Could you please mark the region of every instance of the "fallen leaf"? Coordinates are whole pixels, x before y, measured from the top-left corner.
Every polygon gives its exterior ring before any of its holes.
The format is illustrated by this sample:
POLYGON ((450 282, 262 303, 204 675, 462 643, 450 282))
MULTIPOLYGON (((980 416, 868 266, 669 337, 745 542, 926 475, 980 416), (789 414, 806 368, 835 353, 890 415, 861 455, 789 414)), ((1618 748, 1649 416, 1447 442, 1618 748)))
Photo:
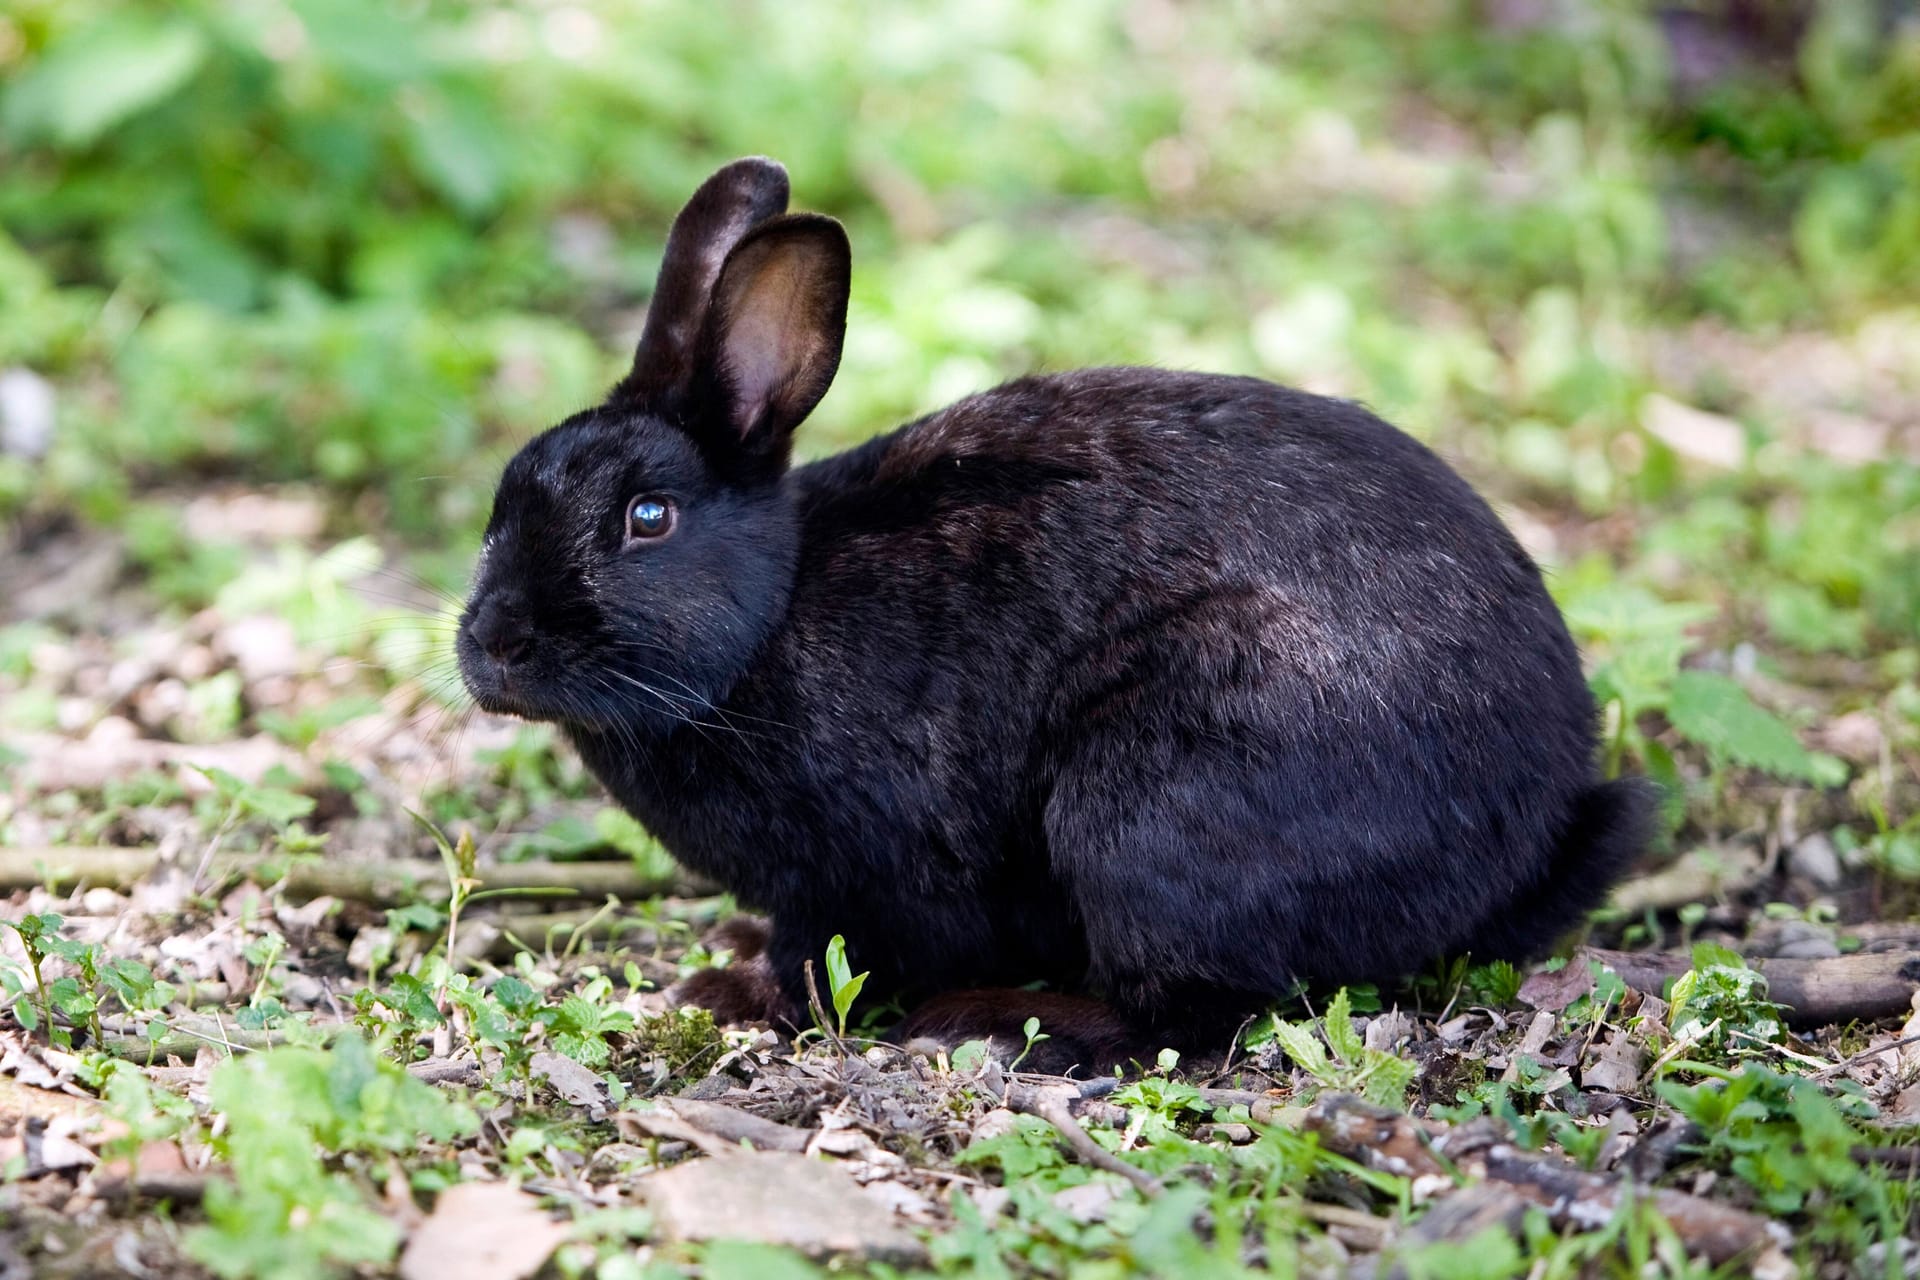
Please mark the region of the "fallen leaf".
POLYGON ((537 1077, 543 1078, 565 1100, 573 1105, 587 1109, 592 1120, 602 1118, 611 1105, 611 1098, 605 1082, 591 1070, 573 1059, 549 1051, 534 1054, 530 1064, 531 1071, 537 1077))
POLYGON ((452 1186, 440 1195, 430 1215, 411 1235, 398 1265, 403 1280, 516 1280, 536 1273, 566 1235, 566 1227, 548 1218, 535 1197, 503 1183, 469 1182, 452 1186))
POLYGON ((1582 1069, 1582 1088, 1620 1094, 1631 1094, 1643 1074, 1649 1055, 1624 1031, 1614 1033, 1600 1046, 1582 1069))
POLYGON ((688 1162, 639 1179, 634 1190, 654 1211, 658 1228, 669 1238, 685 1241, 734 1240, 789 1246, 816 1258, 845 1255, 911 1265, 925 1260, 924 1245, 895 1222, 892 1211, 869 1196, 841 1169, 796 1154, 780 1152, 730 1152, 688 1162))
POLYGON ((1118 1188, 1108 1181, 1094 1181, 1061 1190, 1053 1195, 1052 1204, 1076 1222, 1086 1224, 1104 1220, 1109 1206, 1118 1194, 1118 1188))
POLYGON ((1576 958, 1558 970, 1536 972, 1527 978, 1518 991, 1518 999, 1537 1010, 1557 1013, 1594 989, 1594 979, 1590 968, 1582 959, 1576 958))
POLYGON ((1730 469, 1738 468, 1746 458, 1746 434, 1740 424, 1732 419, 1685 404, 1656 393, 1647 396, 1641 404, 1641 424, 1646 431, 1683 457, 1715 467, 1730 469))

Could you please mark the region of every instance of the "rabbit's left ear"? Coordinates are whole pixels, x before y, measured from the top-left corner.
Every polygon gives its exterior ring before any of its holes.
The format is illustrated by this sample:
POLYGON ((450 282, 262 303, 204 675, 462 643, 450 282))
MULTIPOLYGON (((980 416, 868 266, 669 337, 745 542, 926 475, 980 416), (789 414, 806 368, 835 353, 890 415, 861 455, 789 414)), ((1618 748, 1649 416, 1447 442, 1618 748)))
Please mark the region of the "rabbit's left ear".
POLYGON ((850 246, 839 222, 816 214, 793 214, 770 219, 751 230, 729 254, 716 283, 696 355, 696 410, 715 449, 758 460, 785 460, 790 434, 825 395, 841 359, 850 285, 850 246))
POLYGON ((663 407, 683 400, 694 374, 697 348, 718 277, 730 253, 754 227, 786 210, 789 192, 787 173, 778 163, 763 157, 748 157, 721 168, 700 186, 674 220, 632 368, 611 395, 612 400, 663 407))

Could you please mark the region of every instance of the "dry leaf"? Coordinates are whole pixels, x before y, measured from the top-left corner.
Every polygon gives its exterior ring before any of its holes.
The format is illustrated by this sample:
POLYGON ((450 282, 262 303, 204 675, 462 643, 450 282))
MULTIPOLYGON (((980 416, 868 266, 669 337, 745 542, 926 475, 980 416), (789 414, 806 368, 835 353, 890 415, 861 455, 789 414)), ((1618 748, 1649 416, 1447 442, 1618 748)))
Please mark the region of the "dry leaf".
POLYGON ((551 1220, 534 1197, 504 1183, 465 1182, 441 1193, 427 1219, 411 1234, 398 1266, 403 1280, 516 1280, 536 1273, 567 1234, 564 1226, 551 1220))
POLYGON ((816 1258, 845 1254, 911 1265, 925 1259, 923 1244, 897 1224, 890 1210, 865 1193, 846 1173, 826 1163, 786 1152, 728 1153, 688 1162, 638 1180, 634 1188, 655 1212, 657 1225, 669 1237, 685 1241, 740 1240, 793 1247, 816 1258))

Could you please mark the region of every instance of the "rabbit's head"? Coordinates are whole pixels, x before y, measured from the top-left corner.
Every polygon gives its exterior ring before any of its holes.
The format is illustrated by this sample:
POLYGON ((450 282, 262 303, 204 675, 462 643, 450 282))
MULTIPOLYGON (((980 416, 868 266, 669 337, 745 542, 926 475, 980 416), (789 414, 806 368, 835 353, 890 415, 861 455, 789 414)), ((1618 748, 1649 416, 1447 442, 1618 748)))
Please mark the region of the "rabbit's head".
POLYGON ((823 396, 838 365, 844 333, 851 258, 841 225, 818 215, 784 213, 788 188, 784 169, 767 159, 748 159, 726 166, 701 186, 674 222, 633 367, 605 402, 537 436, 511 460, 502 476, 456 644, 463 680, 482 708, 601 732, 628 733, 695 719, 738 678, 786 605, 798 553, 798 528, 782 483, 793 430, 823 396))

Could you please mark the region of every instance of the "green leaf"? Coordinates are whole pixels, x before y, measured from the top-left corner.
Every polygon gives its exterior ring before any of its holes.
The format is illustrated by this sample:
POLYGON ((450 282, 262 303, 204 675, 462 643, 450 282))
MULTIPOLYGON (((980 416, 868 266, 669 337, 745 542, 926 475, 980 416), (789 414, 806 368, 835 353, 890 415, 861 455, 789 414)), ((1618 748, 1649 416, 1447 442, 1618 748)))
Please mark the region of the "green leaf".
POLYGON ((825 959, 832 999, 841 1032, 844 1033, 848 1013, 869 975, 866 971, 853 976, 847 958, 844 936, 836 934, 828 943, 825 959))
POLYGON ((23 142, 46 138, 69 150, 85 147, 122 121, 176 93, 197 72, 209 52, 206 37, 198 27, 180 20, 157 24, 119 16, 79 27, 18 76, 6 95, 0 121, 13 139, 23 142))
POLYGON ((821 1271, 802 1257, 788 1250, 757 1243, 720 1240, 707 1245, 702 1254, 703 1264, 701 1273, 705 1280, 811 1280, 822 1275, 821 1271))
POLYGON ((1365 1053, 1364 1042, 1353 1026, 1349 993, 1343 987, 1330 1002, 1324 1019, 1327 1041, 1336 1056, 1348 1064, 1360 1063, 1365 1053))
POLYGON ((1753 702, 1743 687, 1731 678, 1716 673, 1688 671, 1676 676, 1666 714, 1679 733, 1729 762, 1751 766, 1779 776, 1815 782, 1827 776, 1814 754, 1802 745, 1788 725, 1753 702))
POLYGON ((1275 1017, 1273 1030, 1274 1038, 1296 1064, 1316 1079, 1324 1080, 1329 1072, 1329 1060, 1325 1049, 1308 1026, 1290 1023, 1275 1017))
POLYGON ((950 1055, 950 1065, 955 1072, 969 1073, 978 1069, 987 1061, 990 1051, 990 1043, 984 1040, 969 1040, 955 1047, 950 1055))
POLYGON ((1374 1104, 1398 1109, 1405 1106, 1407 1093, 1419 1069, 1412 1061, 1384 1053, 1369 1054, 1370 1070, 1363 1093, 1366 1099, 1374 1104))
POLYGON ((497 125, 476 102, 462 95, 432 99, 407 117, 408 141, 415 166, 423 179, 460 212, 470 217, 484 214, 498 204, 505 178, 497 125))

